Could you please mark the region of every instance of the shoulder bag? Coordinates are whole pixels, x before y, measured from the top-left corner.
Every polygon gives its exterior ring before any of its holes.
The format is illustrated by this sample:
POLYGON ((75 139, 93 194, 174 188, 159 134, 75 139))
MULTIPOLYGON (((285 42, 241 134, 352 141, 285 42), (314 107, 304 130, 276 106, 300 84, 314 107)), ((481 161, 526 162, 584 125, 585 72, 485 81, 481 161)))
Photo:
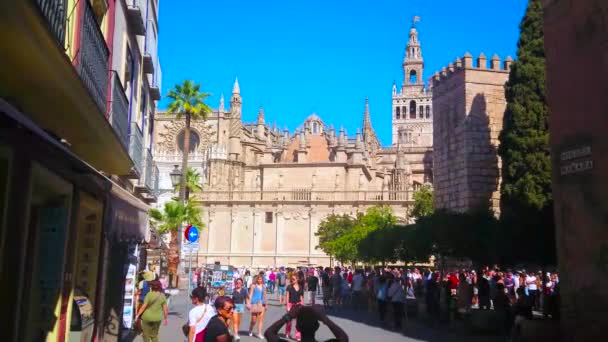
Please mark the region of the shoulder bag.
MULTIPOLYGON (((188 337, 190 329, 189 322, 188 320, 182 327, 182 331, 185 336, 188 337)), ((204 318, 208 308, 209 304, 205 304, 205 308, 201 317, 196 321, 195 325, 199 323, 204 318)))

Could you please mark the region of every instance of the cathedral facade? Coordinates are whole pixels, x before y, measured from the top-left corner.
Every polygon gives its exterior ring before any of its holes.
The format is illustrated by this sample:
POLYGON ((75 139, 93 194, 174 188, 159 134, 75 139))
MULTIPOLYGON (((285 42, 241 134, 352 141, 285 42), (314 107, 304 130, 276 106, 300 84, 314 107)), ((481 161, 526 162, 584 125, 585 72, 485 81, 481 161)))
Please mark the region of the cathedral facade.
MULTIPOLYGON (((223 99, 206 121, 194 121, 192 126, 189 164, 201 174, 203 182, 203 192, 190 195, 203 209, 205 227, 202 231, 197 259, 197 264, 218 262, 238 266, 256 267, 302 265, 330 265, 330 257, 317 248, 318 239, 315 235, 320 222, 331 214, 355 215, 377 205, 389 205, 401 222, 409 222, 408 209, 412 203, 412 193, 417 187, 432 181, 432 141, 426 136, 428 128, 419 129, 432 119, 428 94, 422 82, 422 70, 420 50, 414 51, 417 33, 413 27, 404 65, 407 72, 414 69, 418 78, 415 84, 405 83, 400 94, 393 96, 394 109, 397 101, 416 100, 415 118, 396 119, 393 112, 393 127, 397 135, 391 146, 383 147, 376 135, 370 117, 370 107, 367 98, 362 108, 361 127, 354 135, 325 122, 314 113, 305 118, 296 131, 282 130, 266 123, 264 110, 260 108, 255 122, 247 123, 242 121, 242 99, 239 84, 235 80, 228 109, 223 99), (424 112, 423 117, 418 117, 418 112, 424 112)), ((161 205, 175 195, 172 191, 169 173, 175 165, 181 165, 183 130, 184 122, 167 113, 159 113, 155 120, 155 149, 154 158, 160 170, 160 187, 165 190, 158 200, 161 205)))

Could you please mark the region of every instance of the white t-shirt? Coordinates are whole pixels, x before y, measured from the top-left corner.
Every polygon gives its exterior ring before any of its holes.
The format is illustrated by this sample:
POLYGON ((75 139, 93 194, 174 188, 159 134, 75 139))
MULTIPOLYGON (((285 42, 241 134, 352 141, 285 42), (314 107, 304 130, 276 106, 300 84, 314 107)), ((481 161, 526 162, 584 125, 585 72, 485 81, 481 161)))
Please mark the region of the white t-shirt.
POLYGON ((190 310, 189 315, 189 326, 194 326, 196 324, 195 335, 199 333, 205 329, 211 318, 217 314, 215 309, 212 305, 204 304, 205 305, 196 306, 190 310), (202 318, 204 312, 204 317, 202 318))
POLYGON ((353 291, 361 291, 364 280, 362 275, 358 274, 355 274, 352 281, 352 285, 353 291))
POLYGON ((528 288, 528 290, 537 290, 536 279, 536 277, 534 276, 526 276, 526 285, 528 288))

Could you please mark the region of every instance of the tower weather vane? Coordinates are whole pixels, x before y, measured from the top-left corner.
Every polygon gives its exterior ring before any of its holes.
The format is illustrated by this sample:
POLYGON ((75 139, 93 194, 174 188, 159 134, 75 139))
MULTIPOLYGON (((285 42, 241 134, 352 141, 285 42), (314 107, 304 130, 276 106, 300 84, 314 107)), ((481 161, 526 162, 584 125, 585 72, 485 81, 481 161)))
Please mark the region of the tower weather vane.
POLYGON ((415 28, 417 22, 418 22, 422 19, 418 16, 414 16, 412 19, 412 27, 415 28))

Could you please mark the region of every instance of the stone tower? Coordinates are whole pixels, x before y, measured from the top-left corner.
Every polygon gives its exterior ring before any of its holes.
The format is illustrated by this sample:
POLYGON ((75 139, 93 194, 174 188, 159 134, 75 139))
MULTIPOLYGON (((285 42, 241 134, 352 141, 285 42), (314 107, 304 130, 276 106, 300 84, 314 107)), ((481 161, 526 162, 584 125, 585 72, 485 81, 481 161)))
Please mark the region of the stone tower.
POLYGON ((236 79, 233 88, 232 95, 230 103, 230 118, 229 141, 229 155, 231 160, 238 160, 239 156, 241 153, 241 147, 240 142, 242 123, 241 119, 242 113, 242 101, 240 93, 240 88, 238 83, 238 79, 236 79))
POLYGON ((392 143, 394 147, 398 144, 399 136, 398 138, 399 129, 403 127, 412 131, 412 138, 407 147, 424 147, 428 148, 433 146, 433 136, 432 91, 426 87, 423 80, 424 62, 422 55, 421 45, 418 36, 418 32, 416 28, 416 22, 420 20, 418 17, 414 17, 409 36, 409 40, 406 47, 403 65, 404 79, 399 93, 396 84, 393 85, 392 92, 392 143))

